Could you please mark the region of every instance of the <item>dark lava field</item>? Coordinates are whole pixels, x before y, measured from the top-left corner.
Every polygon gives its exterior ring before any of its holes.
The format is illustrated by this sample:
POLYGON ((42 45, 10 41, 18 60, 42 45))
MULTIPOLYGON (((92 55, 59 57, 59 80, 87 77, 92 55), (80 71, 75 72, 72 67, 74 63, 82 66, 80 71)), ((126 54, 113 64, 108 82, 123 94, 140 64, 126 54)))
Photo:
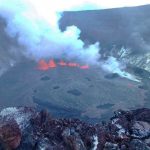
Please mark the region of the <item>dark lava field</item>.
POLYGON ((97 122, 100 120, 107 120, 112 114, 116 110, 121 109, 125 110, 138 108, 142 107, 146 107, 150 106, 149 98, 150 85, 148 84, 150 80, 149 77, 149 73, 137 68, 129 68, 138 76, 144 77, 141 82, 137 82, 122 78, 114 74, 110 74, 106 73, 99 68, 92 66, 86 70, 82 70, 78 68, 59 67, 45 71, 41 71, 37 69, 37 64, 31 61, 21 63, 12 68, 0 77, 0 103, 1 109, 6 107, 19 106, 30 106, 37 107, 40 109, 46 108, 54 116, 58 117, 75 118, 79 118, 91 122, 97 122))

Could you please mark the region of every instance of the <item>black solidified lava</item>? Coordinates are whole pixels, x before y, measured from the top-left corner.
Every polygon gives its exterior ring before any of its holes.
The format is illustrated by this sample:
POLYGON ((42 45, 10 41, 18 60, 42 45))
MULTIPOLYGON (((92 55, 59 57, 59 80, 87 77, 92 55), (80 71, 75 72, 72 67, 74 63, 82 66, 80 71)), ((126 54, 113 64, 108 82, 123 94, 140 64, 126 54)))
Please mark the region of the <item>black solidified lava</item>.
POLYGON ((76 89, 72 89, 74 90, 69 90, 66 92, 75 96, 79 96, 83 94, 78 90, 76 89))
POLYGON ((91 81, 91 79, 87 77, 85 78, 87 81, 91 81))
POLYGON ((81 116, 81 111, 77 110, 79 109, 65 107, 56 105, 51 103, 47 101, 45 101, 35 97, 33 97, 33 102, 37 104, 39 107, 39 109, 46 109, 52 114, 56 117, 57 117, 61 118, 59 117, 74 118, 78 118, 76 117, 81 116))
POLYGON ((97 106, 97 108, 102 109, 108 109, 114 106, 114 104, 106 103, 108 104, 105 104, 97 106))
POLYGON ((14 149, 19 150, 39 150, 43 149, 48 150, 150 150, 150 109, 143 108, 135 110, 127 111, 120 110, 116 111, 113 117, 107 122, 92 125, 84 122, 77 119, 57 119, 52 117, 46 110, 38 111, 36 109, 27 107, 16 107, 12 108, 6 108, 0 112, 0 150, 14 149))
POLYGON ((37 90, 35 89, 32 91, 35 93, 37 93, 37 90))
POLYGON ((147 89, 149 88, 143 85, 139 85, 138 88, 145 90, 149 90, 147 89))
POLYGON ((50 77, 46 76, 45 76, 41 78, 42 81, 46 81, 50 80, 50 77))
POLYGON ((54 86, 53 89, 59 89, 61 87, 57 86, 54 86))
POLYGON ((105 78, 110 79, 114 79, 119 77, 120 76, 116 73, 111 73, 113 74, 109 74, 105 75, 105 78))

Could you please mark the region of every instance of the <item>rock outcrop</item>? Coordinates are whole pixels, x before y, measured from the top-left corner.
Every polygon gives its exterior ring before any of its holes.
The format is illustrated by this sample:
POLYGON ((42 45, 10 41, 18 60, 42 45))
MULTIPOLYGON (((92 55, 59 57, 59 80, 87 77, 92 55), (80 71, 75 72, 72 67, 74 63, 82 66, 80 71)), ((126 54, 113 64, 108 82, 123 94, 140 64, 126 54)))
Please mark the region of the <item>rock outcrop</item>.
POLYGON ((94 125, 83 122, 77 119, 57 119, 52 117, 48 112, 44 110, 40 112, 37 111, 33 108, 21 107, 16 108, 6 108, 0 112, 0 150, 12 149, 21 150, 83 150, 150 150, 150 109, 146 109, 146 108, 128 111, 124 111, 120 110, 116 112, 112 118, 106 123, 104 122, 94 125))

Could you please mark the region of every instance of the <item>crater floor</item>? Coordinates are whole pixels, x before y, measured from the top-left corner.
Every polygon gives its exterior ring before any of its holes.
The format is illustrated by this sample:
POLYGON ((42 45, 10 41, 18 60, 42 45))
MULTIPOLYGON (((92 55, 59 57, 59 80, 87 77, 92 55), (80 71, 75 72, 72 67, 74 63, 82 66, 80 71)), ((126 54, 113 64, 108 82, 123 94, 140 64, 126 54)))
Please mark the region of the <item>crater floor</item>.
POLYGON ((91 122, 97 122, 101 120, 106 120, 112 116, 112 112, 119 109, 125 109, 123 110, 133 109, 141 107, 145 107, 149 105, 147 98, 147 89, 142 88, 149 80, 148 78, 140 83, 129 80, 113 75, 108 78, 108 74, 103 71, 99 68, 92 66, 87 70, 83 70, 76 68, 59 67, 46 71, 40 71, 36 69, 36 62, 25 62, 19 64, 12 68, 0 77, 0 109, 7 107, 18 106, 32 106, 37 107, 41 109, 45 108, 49 110, 51 114, 57 117, 64 117, 79 118, 91 122))

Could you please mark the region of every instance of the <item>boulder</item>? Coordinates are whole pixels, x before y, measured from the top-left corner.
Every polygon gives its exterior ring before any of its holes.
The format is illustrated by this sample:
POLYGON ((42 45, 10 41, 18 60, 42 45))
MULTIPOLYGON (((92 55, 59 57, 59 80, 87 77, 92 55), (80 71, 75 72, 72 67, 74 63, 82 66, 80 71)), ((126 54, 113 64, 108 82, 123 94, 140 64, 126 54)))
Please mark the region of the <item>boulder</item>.
POLYGON ((69 149, 74 150, 86 150, 85 146, 81 138, 78 133, 76 133, 74 129, 71 129, 67 128, 63 131, 62 135, 63 139, 64 139, 65 143, 68 147, 69 149))
POLYGON ((119 148, 118 144, 107 142, 105 144, 104 150, 119 150, 119 148))
POLYGON ((132 130, 132 135, 130 136, 137 138, 142 138, 140 139, 145 138, 150 136, 150 124, 146 122, 142 121, 135 121, 134 123, 131 132, 132 130))
POLYGON ((1 117, 0 122, 0 139, 2 144, 3 142, 4 147, 8 147, 10 149, 15 149, 20 145, 21 139, 21 132, 18 125, 15 120, 8 120, 6 119, 5 121, 5 117, 3 120, 1 117))
POLYGON ((130 142, 130 146, 129 150, 150 150, 150 146, 149 148, 145 143, 138 139, 134 139, 130 142))

